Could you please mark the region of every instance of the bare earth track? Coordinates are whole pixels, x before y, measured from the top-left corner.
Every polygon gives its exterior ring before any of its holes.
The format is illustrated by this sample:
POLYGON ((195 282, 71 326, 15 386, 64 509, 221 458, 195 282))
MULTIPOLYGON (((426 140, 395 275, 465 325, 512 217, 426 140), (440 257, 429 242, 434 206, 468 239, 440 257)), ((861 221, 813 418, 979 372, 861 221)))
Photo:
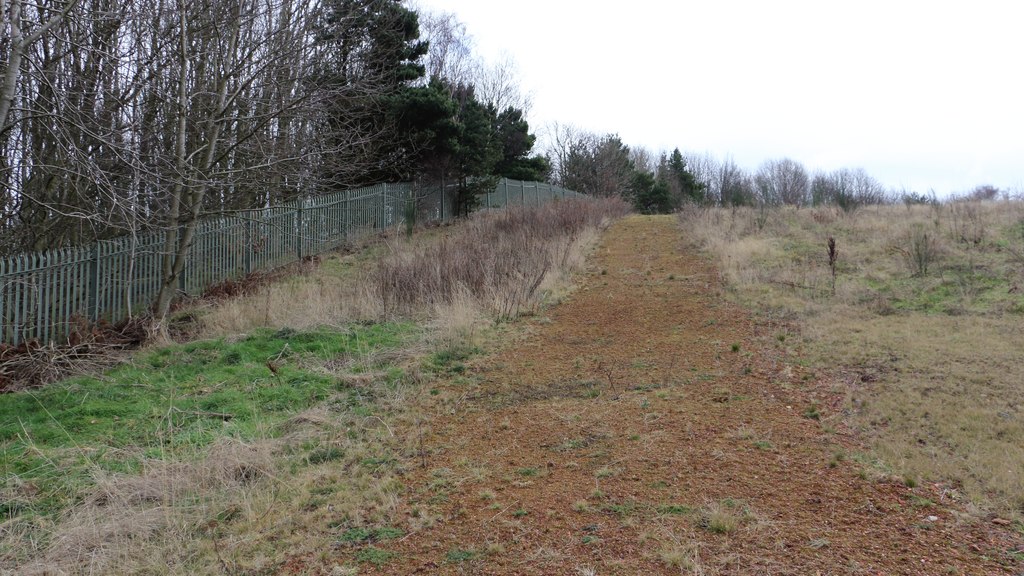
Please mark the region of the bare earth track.
POLYGON ((718 276, 705 259, 685 248, 677 221, 666 217, 631 217, 617 223, 604 234, 582 288, 531 325, 532 335, 474 363, 469 380, 448 384, 446 391, 464 394, 454 413, 438 417, 423 440, 423 461, 406 477, 409 487, 402 504, 408 536, 375 545, 395 555, 383 565, 361 564, 361 573, 415 574, 1015 574, 1021 570, 1008 553, 1021 545, 1012 535, 983 521, 967 522, 934 486, 909 488, 898 482, 866 478, 861 466, 842 456, 856 446, 841 431, 827 430, 817 418, 816 404, 828 415, 828 400, 810 373, 786 361, 773 333, 721 297, 718 276))

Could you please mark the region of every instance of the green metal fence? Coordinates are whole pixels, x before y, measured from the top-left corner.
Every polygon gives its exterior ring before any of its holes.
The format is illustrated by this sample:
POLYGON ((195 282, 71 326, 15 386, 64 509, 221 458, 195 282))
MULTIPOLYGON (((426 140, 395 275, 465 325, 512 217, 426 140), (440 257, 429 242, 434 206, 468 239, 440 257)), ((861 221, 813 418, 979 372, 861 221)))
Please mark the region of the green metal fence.
MULTIPOLYGON (((450 219, 452 191, 416 187, 411 184, 385 184, 294 201, 269 208, 242 211, 205 219, 198 224, 178 288, 182 294, 198 295, 212 285, 260 270, 272 269, 337 247, 403 222, 409 201, 416 201, 419 222, 450 219)), ((158 293, 162 280, 164 231, 156 231, 75 247, 0 258, 0 342, 15 345, 32 339, 43 344, 65 340, 77 325, 90 325, 102 321, 116 323, 146 308, 158 293)), ((550 184, 502 179, 493 191, 480 199, 483 209, 498 209, 507 206, 532 206, 581 195, 550 184)))

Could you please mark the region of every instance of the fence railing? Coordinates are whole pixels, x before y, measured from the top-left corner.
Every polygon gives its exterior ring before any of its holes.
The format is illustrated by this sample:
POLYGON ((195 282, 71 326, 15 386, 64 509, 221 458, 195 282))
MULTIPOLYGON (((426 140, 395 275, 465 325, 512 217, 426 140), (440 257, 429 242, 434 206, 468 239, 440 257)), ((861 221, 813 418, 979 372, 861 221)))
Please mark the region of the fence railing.
MULTIPOLYGON (((213 285, 257 271, 271 269, 313 255, 335 249, 372 233, 404 223, 408 203, 415 200, 419 222, 446 220, 452 217, 452 192, 403 184, 385 184, 303 199, 268 208, 241 211, 202 220, 197 227, 177 289, 183 294, 198 295, 213 285)), ((5 257, 0 257, 0 342, 13 345, 32 340, 43 344, 65 340, 78 325, 88 325, 103 321, 115 324, 149 307, 162 285, 165 231, 159 230, 80 246, 5 257)), ((550 184, 501 179, 494 191, 480 197, 482 208, 496 209, 508 206, 540 205, 553 200, 581 195, 550 184)))

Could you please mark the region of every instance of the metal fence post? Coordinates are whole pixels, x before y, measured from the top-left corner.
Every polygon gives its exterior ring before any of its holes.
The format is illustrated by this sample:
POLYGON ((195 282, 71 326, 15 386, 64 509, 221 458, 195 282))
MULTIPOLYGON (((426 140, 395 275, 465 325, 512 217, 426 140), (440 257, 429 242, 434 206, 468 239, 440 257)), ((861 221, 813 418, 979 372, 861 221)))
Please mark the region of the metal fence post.
POLYGON ((93 244, 92 258, 90 262, 89 277, 90 281, 89 292, 89 312, 92 322, 95 323, 99 321, 99 284, 100 280, 99 271, 99 261, 101 253, 101 242, 98 241, 93 244))
POLYGON ((347 242, 349 238, 349 233, 351 218, 350 219, 351 209, 351 191, 346 189, 345 194, 344 210, 343 223, 343 237, 345 242, 347 242))
POLYGON ((303 240, 304 236, 303 231, 303 210, 305 201, 303 197, 300 197, 296 211, 296 225, 295 232, 297 235, 297 258, 300 262, 303 257, 303 240))
POLYGON ((504 207, 508 209, 509 203, 508 180, 507 178, 503 178, 504 195, 505 199, 504 207))
POLYGON ((246 214, 245 226, 243 260, 243 268, 246 275, 252 274, 252 269, 253 253, 254 249, 253 245, 255 241, 254 234, 252 212, 246 214))
POLYGON ((7 342, 7 327, 9 324, 5 315, 5 301, 9 292, 4 279, 7 266, 7 259, 0 256, 0 343, 7 342))
POLYGON ((172 259, 176 258, 178 254, 184 254, 186 259, 181 268, 181 271, 178 277, 178 288, 180 292, 187 294, 187 278, 189 270, 189 260, 191 257, 191 249, 182 250, 182 245, 185 241, 186 225, 180 225, 178 231, 176 249, 177 251, 172 259))

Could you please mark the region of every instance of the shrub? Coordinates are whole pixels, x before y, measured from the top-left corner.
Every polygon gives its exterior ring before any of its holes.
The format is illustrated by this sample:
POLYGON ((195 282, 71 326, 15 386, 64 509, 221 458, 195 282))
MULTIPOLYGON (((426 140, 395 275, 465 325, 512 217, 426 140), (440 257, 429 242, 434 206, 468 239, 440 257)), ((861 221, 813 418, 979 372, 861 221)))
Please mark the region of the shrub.
POLYGON ((925 276, 938 258, 940 251, 939 245, 934 233, 930 234, 923 226, 917 225, 902 237, 900 244, 896 249, 902 256, 911 272, 915 276, 925 276))
POLYGON ((589 229, 596 229, 609 219, 620 217, 628 212, 628 206, 619 199, 555 201, 542 207, 521 208, 477 214, 455 232, 438 242, 418 247, 403 244, 381 261, 370 279, 388 314, 412 313, 432 306, 453 304, 465 295, 493 309, 500 318, 516 317, 523 307, 533 301, 545 277, 551 272, 566 267, 576 240, 589 229))

